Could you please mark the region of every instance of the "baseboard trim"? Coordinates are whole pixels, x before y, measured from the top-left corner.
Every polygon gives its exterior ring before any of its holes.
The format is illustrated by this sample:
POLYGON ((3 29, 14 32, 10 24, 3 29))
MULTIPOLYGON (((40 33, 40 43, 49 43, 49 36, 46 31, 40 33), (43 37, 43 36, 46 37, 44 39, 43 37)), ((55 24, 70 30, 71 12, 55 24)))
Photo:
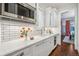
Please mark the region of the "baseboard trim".
POLYGON ((78 50, 76 49, 78 52, 79 54, 79 48, 78 50))

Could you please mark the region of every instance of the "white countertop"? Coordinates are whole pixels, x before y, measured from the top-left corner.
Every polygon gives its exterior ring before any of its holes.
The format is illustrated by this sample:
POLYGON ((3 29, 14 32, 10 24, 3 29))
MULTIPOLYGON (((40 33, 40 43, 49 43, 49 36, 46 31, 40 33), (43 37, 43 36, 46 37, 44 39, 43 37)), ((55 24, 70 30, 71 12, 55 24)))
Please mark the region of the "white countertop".
POLYGON ((1 44, 0 47, 0 56, 3 55, 1 56, 6 55, 8 54, 16 51, 29 46, 40 41, 55 35, 59 33, 54 33, 54 34, 43 36, 39 36, 39 39, 38 36, 37 37, 36 35, 34 40, 29 40, 29 39, 24 41, 20 40, 20 39, 7 42, 1 44))

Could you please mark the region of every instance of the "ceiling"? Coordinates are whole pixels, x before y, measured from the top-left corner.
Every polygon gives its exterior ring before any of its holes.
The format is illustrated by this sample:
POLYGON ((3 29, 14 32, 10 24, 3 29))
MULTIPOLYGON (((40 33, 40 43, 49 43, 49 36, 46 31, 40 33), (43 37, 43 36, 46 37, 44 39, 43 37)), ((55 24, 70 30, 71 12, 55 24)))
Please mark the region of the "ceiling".
POLYGON ((76 3, 39 3, 39 6, 43 8, 52 7, 52 8, 63 9, 70 9, 75 7, 76 5, 76 3))

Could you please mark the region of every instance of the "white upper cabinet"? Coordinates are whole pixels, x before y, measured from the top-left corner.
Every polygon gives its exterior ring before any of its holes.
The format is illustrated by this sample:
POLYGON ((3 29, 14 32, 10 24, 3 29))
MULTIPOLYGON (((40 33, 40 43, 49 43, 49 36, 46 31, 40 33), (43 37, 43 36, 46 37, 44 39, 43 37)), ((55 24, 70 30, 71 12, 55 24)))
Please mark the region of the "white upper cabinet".
POLYGON ((39 21, 38 25, 41 27, 45 26, 44 25, 44 14, 42 10, 40 9, 39 8, 38 15, 38 23, 39 21))
POLYGON ((50 27, 50 23, 51 15, 51 8, 49 7, 50 8, 46 8, 45 13, 45 25, 46 27, 50 27))
POLYGON ((37 16, 36 15, 37 25, 40 27, 45 27, 43 26, 48 27, 57 27, 58 25, 57 21, 58 23, 57 18, 57 12, 56 8, 47 7, 47 8, 40 7, 40 6, 41 5, 37 4, 36 8, 37 12, 36 10, 37 16))
POLYGON ((50 24, 51 27, 57 27, 57 21, 58 23, 57 18, 57 11, 54 7, 51 12, 50 24))
POLYGON ((37 12, 36 10, 37 15, 36 19, 37 21, 37 25, 40 27, 44 27, 44 11, 41 7, 40 8, 38 3, 36 8, 37 12))
POLYGON ((57 12, 56 8, 54 8, 48 7, 50 8, 46 8, 45 14, 46 12, 45 19, 45 26, 47 27, 51 27, 49 26, 53 27, 56 27, 57 25, 56 26, 57 22, 57 12))

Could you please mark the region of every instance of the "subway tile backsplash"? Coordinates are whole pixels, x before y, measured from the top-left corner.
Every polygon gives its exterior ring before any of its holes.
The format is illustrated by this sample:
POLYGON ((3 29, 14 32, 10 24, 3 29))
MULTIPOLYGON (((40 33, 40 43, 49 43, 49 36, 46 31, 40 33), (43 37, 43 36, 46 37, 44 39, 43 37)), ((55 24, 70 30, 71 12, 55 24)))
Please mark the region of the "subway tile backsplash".
POLYGON ((16 21, 3 18, 1 19, 0 20, 1 29, 0 27, 1 31, 1 35, 0 33, 1 37, 1 42, 5 42, 13 40, 16 40, 20 38, 20 27, 25 26, 30 26, 34 27, 35 25, 23 22, 16 21))

